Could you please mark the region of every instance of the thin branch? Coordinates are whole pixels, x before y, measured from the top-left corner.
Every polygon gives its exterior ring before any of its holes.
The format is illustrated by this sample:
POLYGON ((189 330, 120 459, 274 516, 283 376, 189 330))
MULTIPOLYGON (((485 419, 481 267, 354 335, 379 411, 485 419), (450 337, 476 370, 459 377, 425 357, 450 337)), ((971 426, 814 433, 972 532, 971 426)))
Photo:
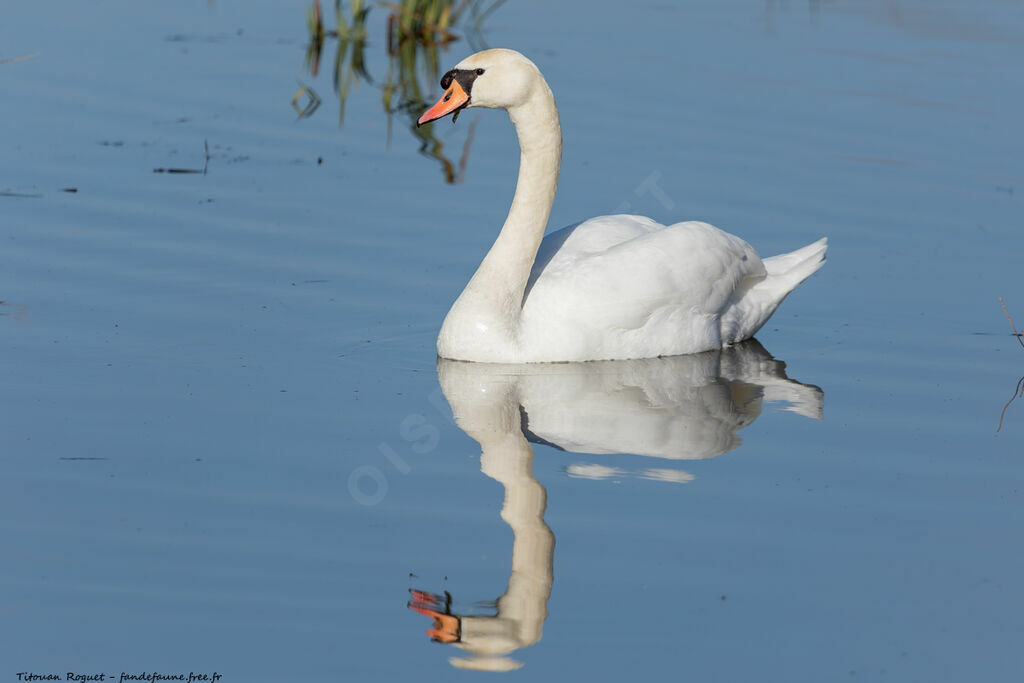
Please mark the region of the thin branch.
POLYGON ((997 430, 997 434, 1001 429, 1006 412, 1009 407, 1019 396, 1024 395, 1024 376, 1018 382, 1016 387, 1014 393, 1004 407, 1001 414, 999 424, 997 430))
POLYGON ((1015 336, 1023 348, 1024 346, 1024 339, 1022 339, 1021 333, 1017 329, 1014 324, 1011 318, 1001 297, 998 297, 1006 316, 1011 325, 1015 336))
MULTIPOLYGON (((1001 430, 1006 411, 1013 402, 1019 397, 1024 397, 1024 376, 1018 381, 1013 394, 1009 400, 1005 405, 1002 411, 997 432, 1001 430)), ((1024 340, 1014 324, 1001 297, 999 297, 999 301, 1010 324, 1015 336, 1023 348, 1024 346, 1024 340)))

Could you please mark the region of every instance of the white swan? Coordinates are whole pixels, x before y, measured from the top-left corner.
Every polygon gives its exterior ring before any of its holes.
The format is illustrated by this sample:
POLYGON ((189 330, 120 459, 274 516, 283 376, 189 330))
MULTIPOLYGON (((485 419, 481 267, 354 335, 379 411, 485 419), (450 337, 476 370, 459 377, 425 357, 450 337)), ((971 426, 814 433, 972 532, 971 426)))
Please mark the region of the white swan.
POLYGON ((543 237, 557 185, 561 154, 561 129, 552 92, 537 67, 518 51, 494 48, 471 55, 442 77, 443 97, 418 119, 420 125, 468 107, 502 108, 508 112, 520 141, 521 159, 515 195, 504 226, 484 260, 445 318, 436 346, 440 357, 467 361, 511 363, 645 358, 695 353, 718 348, 750 337, 766 322, 789 292, 824 264, 826 238, 793 252, 761 260, 746 242, 703 222, 687 222, 664 226, 646 217, 623 215, 597 217, 543 237))

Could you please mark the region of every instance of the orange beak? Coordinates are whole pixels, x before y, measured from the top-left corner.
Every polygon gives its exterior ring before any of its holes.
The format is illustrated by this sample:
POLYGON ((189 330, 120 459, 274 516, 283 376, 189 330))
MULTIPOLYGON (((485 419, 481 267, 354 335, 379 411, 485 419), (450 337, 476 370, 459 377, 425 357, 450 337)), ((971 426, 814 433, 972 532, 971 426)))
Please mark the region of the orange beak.
POLYGON ((419 613, 429 617, 433 620, 433 627, 425 632, 436 642, 447 643, 459 642, 461 634, 461 621, 459 616, 451 614, 446 605, 444 613, 434 608, 444 606, 440 597, 426 592, 410 589, 413 598, 408 604, 409 608, 419 613))
POLYGON ((417 121, 417 126, 421 126, 425 123, 441 118, 451 113, 456 112, 463 107, 468 105, 469 101, 469 96, 458 82, 453 80, 450 87, 442 98, 434 105, 425 112, 417 121))
POLYGON ((446 614, 413 605, 411 608, 420 613, 433 619, 433 628, 427 630, 426 633, 434 642, 449 643, 459 642, 460 637, 460 622, 458 617, 454 615, 446 614))

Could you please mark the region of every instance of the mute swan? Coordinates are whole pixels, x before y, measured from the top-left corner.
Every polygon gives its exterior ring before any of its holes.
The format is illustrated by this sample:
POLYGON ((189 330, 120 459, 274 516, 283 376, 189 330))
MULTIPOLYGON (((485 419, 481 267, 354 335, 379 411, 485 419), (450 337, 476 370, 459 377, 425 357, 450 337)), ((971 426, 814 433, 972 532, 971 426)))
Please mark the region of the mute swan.
POLYGON ((457 360, 510 363, 649 358, 702 352, 748 339, 768 320, 785 297, 825 262, 826 237, 801 249, 762 260, 747 242, 703 222, 686 222, 665 226, 645 217, 626 215, 601 216, 543 236, 557 186, 561 154, 561 132, 558 113, 550 87, 532 61, 514 50, 492 48, 467 57, 441 78, 444 96, 418 119, 418 126, 470 107, 505 108, 514 125, 522 152, 515 194, 506 221, 490 251, 445 318, 437 343, 438 356, 457 360))

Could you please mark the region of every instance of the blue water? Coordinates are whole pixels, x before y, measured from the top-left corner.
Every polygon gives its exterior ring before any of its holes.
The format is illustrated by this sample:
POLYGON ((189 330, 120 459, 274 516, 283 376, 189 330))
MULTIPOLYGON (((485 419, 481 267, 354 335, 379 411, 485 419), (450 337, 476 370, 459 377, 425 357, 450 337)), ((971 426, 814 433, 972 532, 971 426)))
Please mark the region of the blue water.
MULTIPOLYGON (((327 39, 318 75, 306 69, 305 4, 268 2, 141 3, 112 0, 87 3, 16 3, 5 9, 0 41, 0 62, 0 310, 3 479, 0 674, 220 673, 224 681, 435 680, 464 675, 455 666, 514 668, 526 679, 1011 681, 1020 678, 1024 558, 1018 540, 1024 519, 1024 398, 1004 409, 1024 371, 1024 355, 998 300, 1024 325, 1020 264, 1024 94, 1015 75, 1024 56, 1024 13, 1018 3, 891 1, 642 4, 509 0, 473 30, 467 18, 453 29, 462 39, 437 50, 442 73, 480 45, 516 47, 539 64, 557 96, 565 138, 562 175, 551 228, 603 213, 630 211, 668 222, 703 219, 744 237, 766 256, 830 237, 829 263, 789 298, 751 347, 647 365, 483 372, 437 365, 433 343, 442 318, 496 234, 511 198, 519 150, 504 114, 474 109, 433 126, 457 183, 409 130, 413 109, 385 114, 387 7, 371 7, 364 53, 369 81, 354 78, 342 106, 331 82, 337 41, 327 39), (444 613, 447 590, 464 648, 430 642, 431 621, 406 605, 444 613), (313 115, 299 118, 290 101, 304 85, 323 100, 313 115), (499 653, 483 654, 478 630, 501 630, 499 653)), ((421 59, 418 75, 425 101, 440 93, 421 59)))

